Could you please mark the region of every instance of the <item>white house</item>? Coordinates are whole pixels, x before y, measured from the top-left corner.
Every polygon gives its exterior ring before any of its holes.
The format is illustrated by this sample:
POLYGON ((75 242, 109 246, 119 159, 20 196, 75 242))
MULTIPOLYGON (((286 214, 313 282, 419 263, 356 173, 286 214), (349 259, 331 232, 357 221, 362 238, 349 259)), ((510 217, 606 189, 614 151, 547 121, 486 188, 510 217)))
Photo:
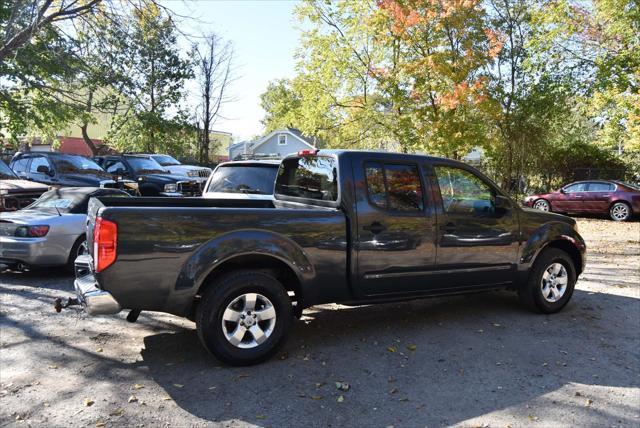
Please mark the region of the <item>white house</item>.
POLYGON ((273 131, 260 139, 235 143, 229 146, 229 160, 239 159, 244 155, 259 158, 263 158, 267 157, 274 158, 282 158, 292 153, 296 153, 301 150, 317 148, 314 139, 304 136, 299 130, 292 128, 281 128, 273 131))

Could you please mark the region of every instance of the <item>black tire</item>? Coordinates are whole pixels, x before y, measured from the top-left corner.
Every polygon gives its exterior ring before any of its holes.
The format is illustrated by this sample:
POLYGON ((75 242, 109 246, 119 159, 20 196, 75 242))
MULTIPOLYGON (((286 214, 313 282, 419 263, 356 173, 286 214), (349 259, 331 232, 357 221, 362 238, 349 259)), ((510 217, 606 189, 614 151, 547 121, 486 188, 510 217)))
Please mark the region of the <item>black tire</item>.
POLYGON ((76 240, 69 254, 68 260, 66 265, 66 269, 71 272, 75 272, 75 267, 74 265, 76 257, 79 255, 79 251, 83 242, 86 247, 86 236, 83 234, 76 240))
POLYGON ((538 257, 531 268, 527 281, 518 288, 518 294, 520 302, 527 308, 533 312, 549 314, 560 311, 569 301, 573 293, 576 281, 576 270, 572 259, 567 253, 559 249, 553 248, 549 248, 544 250, 538 257), (543 295, 542 284, 544 272, 555 263, 559 263, 565 268, 567 276, 567 284, 561 298, 554 302, 549 301, 543 295))
POLYGON ((621 222, 625 221, 629 221, 632 217, 632 209, 630 205, 624 202, 616 202, 612 204, 609 210, 609 216, 612 220, 621 222))
MULTIPOLYGON (((284 343, 292 324, 292 303, 283 285, 276 279, 262 272, 242 270, 227 274, 212 283, 204 294, 196 310, 196 315, 195 319, 198 335, 205 348, 218 359, 227 364, 235 366, 245 366, 259 363, 273 356, 284 343), (247 293, 256 293, 268 299, 272 305, 275 312, 274 324, 271 333, 267 337, 265 341, 252 348, 242 348, 232 344, 227 338, 223 329, 223 315, 228 306, 237 299, 247 293)), ((250 340, 254 334, 248 333, 250 340)))

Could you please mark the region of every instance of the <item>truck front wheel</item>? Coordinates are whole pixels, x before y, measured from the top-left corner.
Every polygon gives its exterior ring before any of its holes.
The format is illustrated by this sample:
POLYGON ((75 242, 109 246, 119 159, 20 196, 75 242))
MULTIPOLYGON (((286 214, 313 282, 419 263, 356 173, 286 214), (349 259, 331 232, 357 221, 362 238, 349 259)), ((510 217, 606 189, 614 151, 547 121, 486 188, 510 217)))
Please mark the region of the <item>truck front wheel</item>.
POLYGON ((532 311, 549 314, 560 311, 569 301, 573 293, 577 277, 574 264, 570 256, 565 252, 556 248, 548 248, 542 252, 532 266, 528 279, 525 284, 521 284, 518 290, 519 298, 522 304, 532 311))
POLYGON ((264 273, 253 271, 236 271, 221 277, 208 287, 196 311, 196 325, 199 338, 206 349, 218 359, 230 365, 241 366, 254 364, 264 361, 277 352, 284 342, 292 324, 292 304, 283 285, 276 279, 264 273))

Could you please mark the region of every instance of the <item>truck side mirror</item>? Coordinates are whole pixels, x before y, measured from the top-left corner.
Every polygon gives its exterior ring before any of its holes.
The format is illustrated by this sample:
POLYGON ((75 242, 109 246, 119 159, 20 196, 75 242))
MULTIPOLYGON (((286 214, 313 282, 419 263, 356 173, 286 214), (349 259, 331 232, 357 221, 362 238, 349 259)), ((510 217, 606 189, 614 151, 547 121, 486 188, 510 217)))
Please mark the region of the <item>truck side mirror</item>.
POLYGON ((494 206, 496 210, 497 213, 504 213, 510 209, 511 209, 512 205, 510 199, 504 196, 500 195, 496 195, 494 199, 494 206))

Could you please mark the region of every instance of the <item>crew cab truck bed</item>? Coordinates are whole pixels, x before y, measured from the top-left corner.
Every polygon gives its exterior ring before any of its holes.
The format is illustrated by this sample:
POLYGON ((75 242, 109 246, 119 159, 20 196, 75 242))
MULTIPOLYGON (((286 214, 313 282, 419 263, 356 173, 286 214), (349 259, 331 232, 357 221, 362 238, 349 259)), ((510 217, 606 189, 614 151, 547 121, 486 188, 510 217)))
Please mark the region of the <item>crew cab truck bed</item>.
POLYGON ((194 319, 202 344, 218 358, 230 364, 252 364, 270 357, 283 342, 292 323, 292 315, 311 305, 332 302, 348 304, 377 303, 505 288, 515 289, 524 305, 544 314, 558 311, 569 302, 576 279, 584 268, 586 248, 572 218, 520 208, 480 172, 460 162, 431 157, 390 153, 312 150, 283 159, 276 179, 274 201, 140 198, 98 198, 91 201, 87 235, 91 255, 76 260, 76 288, 89 313, 97 314, 117 313, 122 309, 162 311, 194 319))

